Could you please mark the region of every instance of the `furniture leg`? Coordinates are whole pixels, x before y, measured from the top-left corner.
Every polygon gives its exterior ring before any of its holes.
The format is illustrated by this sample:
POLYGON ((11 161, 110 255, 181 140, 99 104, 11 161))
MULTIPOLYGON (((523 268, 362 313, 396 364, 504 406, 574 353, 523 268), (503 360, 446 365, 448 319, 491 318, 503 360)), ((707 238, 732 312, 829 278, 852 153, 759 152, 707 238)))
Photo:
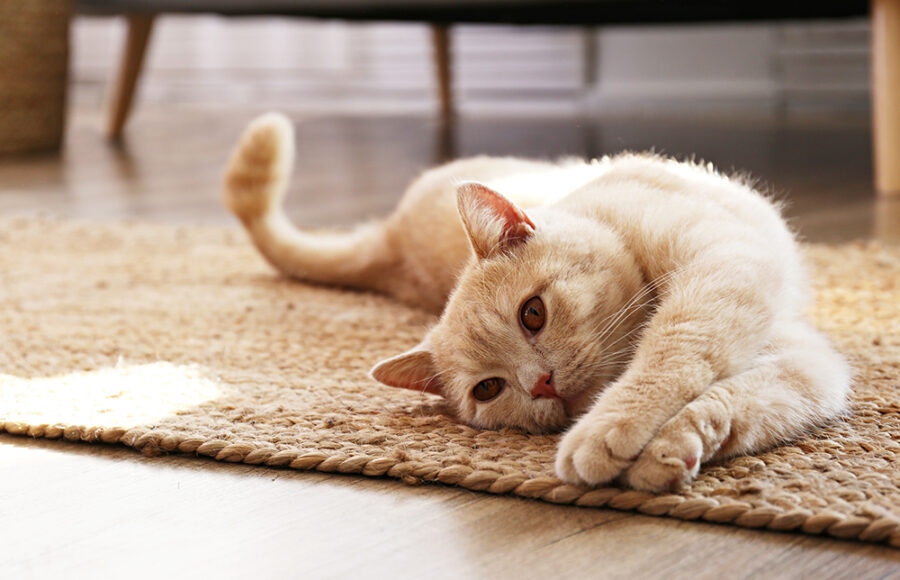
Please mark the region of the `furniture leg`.
POLYGON ((130 14, 126 16, 127 22, 127 28, 125 44, 116 78, 113 83, 110 99, 107 133, 108 140, 119 140, 124 126, 127 121, 132 105, 136 85, 141 72, 150 35, 152 30, 155 14, 130 14))
POLYGON ((884 197, 900 198, 900 0, 872 0, 871 8, 872 48, 872 103, 873 115, 872 119, 875 183, 876 192, 884 197))
POLYGON ((440 110, 441 120, 444 125, 449 125, 452 121, 455 111, 452 90, 452 62, 451 43, 449 26, 442 24, 433 24, 431 28, 435 66, 440 102, 440 110))

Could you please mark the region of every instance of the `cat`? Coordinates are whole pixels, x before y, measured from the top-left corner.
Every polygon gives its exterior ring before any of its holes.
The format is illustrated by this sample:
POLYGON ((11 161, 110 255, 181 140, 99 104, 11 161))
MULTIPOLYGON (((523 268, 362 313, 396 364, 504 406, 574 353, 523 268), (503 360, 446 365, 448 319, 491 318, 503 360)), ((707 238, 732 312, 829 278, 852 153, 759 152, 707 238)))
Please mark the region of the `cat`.
POLYGON ((599 160, 532 161, 513 158, 476 157, 452 162, 425 172, 411 184, 391 216, 346 232, 305 232, 294 227, 280 208, 294 161, 293 126, 282 114, 270 113, 253 120, 240 139, 225 171, 224 204, 240 219, 260 253, 279 271, 302 280, 376 291, 442 315, 417 347, 377 364, 370 374, 382 384, 442 395, 461 421, 482 429, 515 427, 532 432, 568 430, 560 439, 555 466, 559 479, 575 485, 596 486, 613 482, 653 493, 676 488, 691 481, 707 461, 762 450, 796 437, 844 412, 851 378, 848 363, 804 317, 809 291, 798 246, 777 205, 742 180, 721 175, 714 168, 648 154, 625 153, 599 160))

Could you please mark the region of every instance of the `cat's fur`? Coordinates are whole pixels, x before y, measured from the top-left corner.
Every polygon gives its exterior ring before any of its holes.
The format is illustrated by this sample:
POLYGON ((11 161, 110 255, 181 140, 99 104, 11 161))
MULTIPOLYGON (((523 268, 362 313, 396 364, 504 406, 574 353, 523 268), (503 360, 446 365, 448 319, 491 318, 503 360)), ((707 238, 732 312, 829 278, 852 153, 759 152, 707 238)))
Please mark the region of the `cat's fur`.
POLYGON ((280 271, 304 280, 375 290, 443 315, 418 347, 375 366, 372 376, 386 384, 444 395, 463 422, 484 428, 515 426, 534 432, 564 429, 577 418, 560 443, 556 466, 559 477, 571 483, 598 485, 615 479, 639 489, 657 491, 689 481, 707 460, 757 451, 797 436, 844 410, 850 375, 846 362, 804 318, 808 289, 796 242, 774 205, 742 181, 726 178, 710 168, 649 155, 626 154, 594 162, 570 160, 556 163, 481 157, 454 162, 423 173, 410 187, 391 217, 346 233, 309 233, 295 229, 281 211, 281 201, 293 163, 293 135, 290 122, 270 113, 252 122, 235 150, 226 173, 224 202, 242 221, 259 250, 280 271), (534 335, 521 324, 524 301, 538 295, 547 309, 545 326, 534 335), (505 380, 505 388, 491 401, 476 401, 472 387, 493 376, 505 380), (555 386, 552 395, 540 395, 543 383, 555 386))

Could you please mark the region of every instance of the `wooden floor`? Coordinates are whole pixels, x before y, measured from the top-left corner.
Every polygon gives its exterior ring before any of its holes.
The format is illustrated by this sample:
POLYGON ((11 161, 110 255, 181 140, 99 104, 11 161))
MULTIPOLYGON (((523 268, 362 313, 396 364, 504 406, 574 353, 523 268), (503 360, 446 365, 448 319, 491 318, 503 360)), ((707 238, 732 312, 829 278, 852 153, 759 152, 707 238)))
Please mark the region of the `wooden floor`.
MULTIPOLYGON (((127 448, 0 436, 0 576, 9 578, 92 577, 245 577, 624 578, 900 578, 900 551, 866 544, 651 517, 622 512, 566 507, 439 486, 408 487, 396 481, 271 469, 179 456, 144 458, 127 448)), ((443 134, 427 119, 298 119, 298 172, 289 201, 290 214, 302 225, 340 225, 387 212, 415 173, 447 156, 492 153, 555 156, 566 154, 591 155, 651 147, 673 154, 696 154, 726 168, 748 169, 792 205, 788 212, 801 234, 812 241, 838 241, 863 237, 898 239, 897 203, 876 203, 872 193, 868 123, 863 119, 748 119, 466 120, 452 136, 443 134)), ((140 112, 123 147, 113 148, 101 142, 101 120, 95 111, 75 111, 64 156, 0 160, 0 213, 46 213, 95 220, 130 218, 181 223, 233 223, 218 203, 218 177, 227 152, 251 111, 166 109, 140 112)))
MULTIPOLYGON (((673 156, 708 160, 725 172, 746 172, 758 179, 762 187, 788 202, 788 214, 805 239, 830 242, 875 236, 884 239, 899 239, 900 201, 877 203, 872 191, 870 131, 866 117, 857 116, 845 119, 729 118, 643 118, 523 120, 466 119, 458 123, 452 135, 439 130, 435 121, 416 117, 370 118, 297 118, 297 170, 287 202, 288 211, 300 225, 340 226, 389 212, 411 179, 424 169, 449 158, 485 154, 556 158, 568 155, 599 156, 625 150, 653 150, 673 156)), ((48 212, 59 215, 102 220, 129 218, 184 223, 235 223, 219 202, 219 177, 230 148, 254 112, 247 110, 164 109, 138 112, 122 146, 109 146, 101 139, 102 119, 99 111, 75 110, 62 159, 54 155, 0 160, 0 214, 48 212)))

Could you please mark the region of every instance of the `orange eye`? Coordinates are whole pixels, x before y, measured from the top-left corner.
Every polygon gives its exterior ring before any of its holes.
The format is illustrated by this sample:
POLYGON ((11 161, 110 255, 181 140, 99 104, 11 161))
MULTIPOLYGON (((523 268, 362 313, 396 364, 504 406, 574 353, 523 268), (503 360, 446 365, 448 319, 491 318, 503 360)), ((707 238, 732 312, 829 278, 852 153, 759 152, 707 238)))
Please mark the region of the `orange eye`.
POLYGON ((505 384, 504 380, 500 378, 490 378, 480 382, 472 389, 472 394, 475 399, 482 402, 490 400, 498 396, 503 389, 505 384))
POLYGON ((536 334, 545 325, 546 313, 544 305, 540 297, 534 296, 526 301, 523 305, 520 312, 520 320, 524 328, 532 334, 536 334))

